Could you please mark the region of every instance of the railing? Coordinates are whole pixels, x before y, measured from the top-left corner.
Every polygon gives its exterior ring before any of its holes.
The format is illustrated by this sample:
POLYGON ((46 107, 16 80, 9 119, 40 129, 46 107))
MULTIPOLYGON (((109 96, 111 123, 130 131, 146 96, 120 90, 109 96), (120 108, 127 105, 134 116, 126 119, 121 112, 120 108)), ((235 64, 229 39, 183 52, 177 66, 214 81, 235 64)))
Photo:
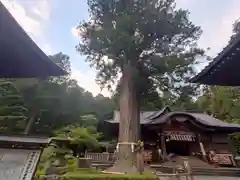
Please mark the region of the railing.
POLYGON ((115 153, 94 153, 86 152, 85 155, 86 158, 91 158, 93 162, 114 162, 116 160, 116 156, 115 153))
MULTIPOLYGON (((85 155, 86 158, 91 158, 93 162, 114 162, 116 159, 116 154, 114 153, 94 153, 86 152, 85 155)), ((144 161, 147 162, 151 162, 152 158, 152 152, 150 151, 144 151, 143 155, 144 157, 144 161)))

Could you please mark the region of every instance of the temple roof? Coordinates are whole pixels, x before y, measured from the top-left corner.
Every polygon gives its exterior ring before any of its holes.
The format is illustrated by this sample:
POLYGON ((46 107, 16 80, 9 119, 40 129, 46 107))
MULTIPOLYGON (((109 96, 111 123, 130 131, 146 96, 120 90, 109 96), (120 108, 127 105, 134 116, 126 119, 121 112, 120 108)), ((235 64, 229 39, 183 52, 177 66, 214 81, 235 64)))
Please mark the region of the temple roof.
POLYGON ((239 86, 240 84, 240 75, 239 71, 240 67, 240 34, 239 34, 214 58, 212 62, 208 65, 198 74, 190 80, 190 82, 195 83, 205 84, 212 85, 235 86, 239 86))
MULTIPOLYGON (((165 113, 170 111, 171 110, 167 107, 164 108, 158 111, 141 111, 140 114, 140 124, 147 124, 151 122, 153 120, 165 113)), ((114 111, 113 119, 112 120, 108 120, 107 122, 114 123, 119 123, 120 119, 120 112, 118 111, 114 111)))
POLYGON ((0 78, 31 78, 51 76, 58 76, 68 74, 59 67, 38 47, 17 22, 10 13, 4 6, 0 0, 0 58, 1 62, 0 69, 0 78))
MULTIPOLYGON (((164 123, 172 117, 177 116, 187 116, 191 118, 191 120, 194 120, 196 124, 197 123, 206 126, 210 127, 230 128, 235 128, 240 129, 240 125, 238 124, 234 124, 225 122, 218 119, 205 113, 181 112, 172 112, 165 114, 162 116, 151 122, 151 124, 159 124, 164 123)), ((179 121, 181 121, 180 119, 179 121)))
POLYGON ((32 136, 26 135, 22 135, 18 134, 20 135, 13 134, 11 135, 3 133, 0 133, 0 142, 11 142, 28 143, 43 144, 47 144, 49 143, 49 139, 48 137, 32 136))
MULTIPOLYGON (((156 124, 160 124, 164 123, 168 120, 173 117, 179 116, 190 117, 184 120, 180 118, 179 121, 183 121, 188 120, 192 122, 194 124, 202 125, 211 128, 222 128, 235 129, 240 130, 240 125, 238 124, 227 123, 205 113, 193 112, 186 112, 182 111, 182 112, 175 111, 171 111, 169 107, 166 107, 158 111, 147 111, 141 112, 140 117, 140 124, 151 125, 156 124)), ((109 121, 106 121, 112 124, 118 124, 120 120, 120 116, 119 111, 115 111, 114 114, 113 120, 109 121)))

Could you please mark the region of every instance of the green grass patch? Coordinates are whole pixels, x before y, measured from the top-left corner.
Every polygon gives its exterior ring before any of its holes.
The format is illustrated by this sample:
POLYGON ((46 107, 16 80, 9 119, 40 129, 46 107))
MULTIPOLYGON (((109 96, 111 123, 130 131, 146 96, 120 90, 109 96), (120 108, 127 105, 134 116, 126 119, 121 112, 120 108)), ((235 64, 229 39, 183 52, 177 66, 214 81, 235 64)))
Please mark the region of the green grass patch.
POLYGON ((158 178, 154 176, 135 175, 121 174, 122 175, 118 174, 79 174, 69 174, 61 177, 61 180, 157 180, 158 178))
POLYGON ((100 172, 94 169, 77 169, 73 172, 69 172, 61 176, 60 180, 158 180, 158 178, 151 173, 149 172, 141 174, 137 173, 131 174, 112 174, 108 173, 100 172))
POLYGON ((113 174, 101 172, 99 172, 93 169, 79 169, 74 172, 70 172, 65 174, 62 178, 62 180, 157 180, 158 178, 151 173, 145 173, 141 174, 137 173, 131 174, 113 174))

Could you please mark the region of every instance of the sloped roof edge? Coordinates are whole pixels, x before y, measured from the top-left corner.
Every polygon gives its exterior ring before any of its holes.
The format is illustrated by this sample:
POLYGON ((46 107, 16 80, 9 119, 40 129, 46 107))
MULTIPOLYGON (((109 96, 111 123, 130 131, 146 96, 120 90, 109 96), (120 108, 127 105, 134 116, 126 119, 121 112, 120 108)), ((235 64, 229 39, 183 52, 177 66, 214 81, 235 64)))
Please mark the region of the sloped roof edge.
POLYGON ((209 72, 210 71, 213 69, 219 64, 223 61, 223 56, 227 54, 230 50, 240 42, 240 34, 238 35, 237 35, 231 43, 230 43, 224 48, 223 49, 213 60, 214 61, 212 61, 200 72, 195 76, 190 79, 189 82, 192 83, 197 83, 202 77, 207 75, 209 72))
POLYGON ((171 109, 167 106, 165 107, 159 111, 158 111, 147 118, 151 119, 149 120, 154 120, 160 116, 166 113, 167 112, 171 112, 171 109))
MULTIPOLYGON (((160 116, 164 114, 168 111, 169 112, 170 112, 170 108, 167 106, 162 109, 157 111, 141 111, 140 118, 140 124, 147 124, 149 122, 153 121, 160 116)), ((108 122, 114 124, 119 123, 119 117, 120 119, 119 111, 115 110, 114 112, 113 119, 111 120, 105 120, 105 122, 108 122)))
MULTIPOLYGON (((202 125, 206 127, 213 128, 227 128, 230 130, 234 130, 232 129, 239 130, 240 132, 240 125, 238 124, 233 124, 222 121, 216 118, 205 113, 183 112, 178 111, 172 112, 171 111, 165 114, 156 114, 159 112, 157 112, 151 116, 151 119, 146 120, 140 123, 142 124, 151 125, 158 124, 162 124, 166 122, 173 116, 178 116, 178 115, 182 116, 186 116, 191 117, 192 121, 193 120, 195 121, 192 123, 202 125)), ((105 121, 112 124, 117 124, 120 122, 118 121, 113 121, 109 120, 111 121, 105 121)), ((181 121, 180 119, 179 121, 181 121)))
MULTIPOLYGON (((171 112, 167 114, 158 119, 149 124, 161 124, 166 122, 170 118, 174 116, 180 115, 184 116, 188 116, 190 117, 198 123, 205 126, 216 128, 230 128, 239 129, 240 131, 240 126, 239 124, 235 124, 227 123, 218 119, 215 118, 207 114, 203 113, 197 113, 179 112, 171 112)), ((178 120, 176 121, 180 121, 182 120, 178 120)))
POLYGON ((17 37, 18 37, 21 42, 22 46, 29 46, 31 49, 33 51, 44 61, 49 64, 49 65, 54 72, 52 75, 53 76, 59 76, 69 74, 61 68, 50 59, 37 45, 29 36, 15 19, 7 9, 1 1, 0 2, 0 14, 1 12, 0 24, 5 22, 1 22, 1 21, 5 20, 9 20, 10 23, 9 23, 11 27, 14 31, 13 31, 16 36, 17 37))
POLYGON ((49 142, 49 137, 35 136, 19 134, 19 135, 16 134, 12 134, 0 133, 0 141, 15 142, 31 143, 40 144, 48 144, 49 142))

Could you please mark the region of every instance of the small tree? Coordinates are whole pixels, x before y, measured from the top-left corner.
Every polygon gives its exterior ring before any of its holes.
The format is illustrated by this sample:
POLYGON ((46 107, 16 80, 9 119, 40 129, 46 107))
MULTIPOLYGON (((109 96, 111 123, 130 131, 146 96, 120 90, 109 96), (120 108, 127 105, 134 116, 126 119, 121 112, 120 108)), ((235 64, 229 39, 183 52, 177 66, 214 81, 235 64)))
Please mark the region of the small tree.
POLYGON ((232 152, 234 156, 240 156, 240 133, 234 133, 229 135, 230 142, 232 146, 233 150, 232 148, 233 152, 232 152))
POLYGON ((54 165, 61 166, 65 166, 67 162, 66 155, 67 155, 71 154, 71 150, 68 147, 68 142, 69 140, 62 138, 52 138, 50 143, 49 147, 52 147, 51 152, 51 154, 49 158, 50 164, 58 162, 54 165))
POLYGON ((96 132, 97 133, 94 133, 85 127, 83 127, 75 125, 70 125, 66 127, 57 132, 57 138, 65 139, 67 142, 67 147, 72 150, 73 154, 73 156, 78 157, 84 157, 85 151, 88 149, 92 149, 97 147, 98 145, 98 139, 99 139, 101 134, 96 132))

